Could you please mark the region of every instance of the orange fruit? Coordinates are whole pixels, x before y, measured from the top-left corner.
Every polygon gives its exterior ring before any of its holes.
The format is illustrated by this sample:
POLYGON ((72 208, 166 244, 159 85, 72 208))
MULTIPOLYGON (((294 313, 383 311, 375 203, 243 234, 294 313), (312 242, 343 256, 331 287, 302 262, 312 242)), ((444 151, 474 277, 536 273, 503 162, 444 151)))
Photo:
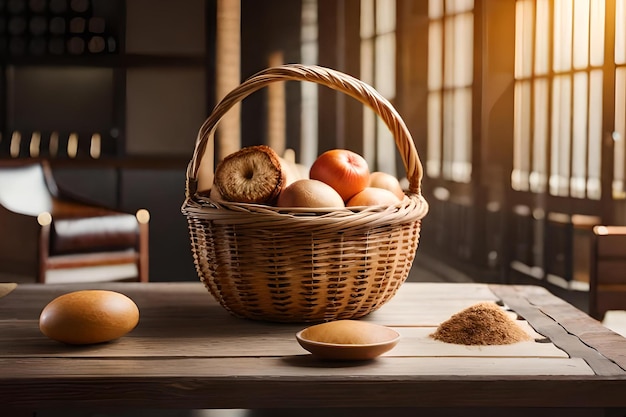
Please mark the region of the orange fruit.
POLYGON ((360 155, 349 150, 341 149, 335 149, 324 152, 313 163, 309 172, 309 178, 321 181, 331 186, 339 193, 345 202, 354 195, 362 190, 368 185, 370 172, 366 160, 360 155))

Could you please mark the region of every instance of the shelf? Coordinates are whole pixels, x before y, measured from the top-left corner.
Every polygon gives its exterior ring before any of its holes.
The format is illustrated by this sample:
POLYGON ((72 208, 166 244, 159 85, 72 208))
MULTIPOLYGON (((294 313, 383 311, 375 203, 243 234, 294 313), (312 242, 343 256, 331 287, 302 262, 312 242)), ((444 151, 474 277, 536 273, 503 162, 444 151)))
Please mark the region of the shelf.
POLYGON ((44 160, 48 161, 51 167, 66 168, 95 169, 107 168, 132 169, 186 169, 191 157, 191 153, 189 157, 179 156, 141 156, 111 157, 95 159, 85 158, 76 158, 72 159, 68 158, 57 159, 35 158, 0 158, 0 166, 12 166, 44 160))
POLYGON ((31 56, 27 55, 19 56, 6 56, 0 57, 0 66, 55 66, 64 67, 68 66, 89 67, 129 68, 136 67, 204 67, 207 63, 207 58, 204 56, 145 55, 127 54, 86 55, 40 56, 31 56))
POLYGON ((57 16, 53 13, 12 13, 11 19, 26 20, 26 29, 15 33, 0 33, 0 150, 0 164, 7 158, 48 157, 54 163, 78 166, 183 167, 188 161, 164 155, 191 155, 198 128, 206 116, 213 92, 208 84, 209 69, 213 67, 213 57, 207 47, 206 0, 193 0, 186 2, 184 7, 167 0, 88 0, 88 13, 70 13, 57 16), (107 44, 101 53, 91 53, 88 48, 70 48, 70 40, 81 39, 86 42, 93 36, 103 36, 107 44), (33 32, 29 27, 29 18, 41 20, 48 19, 45 33, 33 32), (66 25, 64 29, 50 29, 51 19, 62 17, 66 25), (65 49, 50 49, 51 42, 64 40, 65 49), (79 25, 80 20, 100 19, 93 24, 79 25), (25 48, 9 48, 12 39, 25 48), (92 153, 93 137, 100 137, 92 153), (47 47, 33 49, 34 39, 39 47, 42 43, 47 47), (129 154, 142 156, 128 158, 129 154))

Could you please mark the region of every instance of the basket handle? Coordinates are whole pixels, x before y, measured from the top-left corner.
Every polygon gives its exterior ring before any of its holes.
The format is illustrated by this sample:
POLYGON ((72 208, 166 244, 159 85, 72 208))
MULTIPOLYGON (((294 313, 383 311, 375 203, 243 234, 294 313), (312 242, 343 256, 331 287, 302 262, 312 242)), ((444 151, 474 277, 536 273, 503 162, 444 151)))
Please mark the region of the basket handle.
POLYGON ((392 104, 369 85, 351 76, 341 72, 320 66, 296 64, 288 64, 265 69, 252 76, 230 92, 220 101, 200 128, 196 141, 194 153, 187 169, 186 198, 190 197, 196 194, 200 164, 210 137, 214 136, 217 125, 224 115, 237 103, 249 95, 271 83, 281 81, 305 81, 317 83, 347 94, 373 109, 376 114, 383 120, 394 136, 395 142, 403 160, 409 182, 409 192, 419 194, 423 172, 423 168, 411 135, 406 125, 392 104))

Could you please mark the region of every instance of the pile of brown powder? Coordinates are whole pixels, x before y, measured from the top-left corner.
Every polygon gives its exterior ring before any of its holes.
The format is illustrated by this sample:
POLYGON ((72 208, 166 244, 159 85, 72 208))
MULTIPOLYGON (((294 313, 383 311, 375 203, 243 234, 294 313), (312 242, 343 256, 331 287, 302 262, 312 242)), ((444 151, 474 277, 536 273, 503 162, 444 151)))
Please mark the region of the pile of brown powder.
POLYGON ((442 323, 430 337, 448 343, 468 345, 505 345, 532 339, 521 327, 494 303, 483 302, 474 305, 453 315, 450 319, 442 323))

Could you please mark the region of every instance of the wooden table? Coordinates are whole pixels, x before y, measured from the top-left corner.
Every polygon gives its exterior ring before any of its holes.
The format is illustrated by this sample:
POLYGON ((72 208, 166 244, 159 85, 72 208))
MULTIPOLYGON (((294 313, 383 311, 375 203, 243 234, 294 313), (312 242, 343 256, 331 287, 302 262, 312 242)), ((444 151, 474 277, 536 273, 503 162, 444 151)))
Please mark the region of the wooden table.
POLYGON ((463 416, 471 414, 470 410, 528 408, 608 410, 626 416, 626 339, 604 327, 600 323, 540 287, 475 284, 406 283, 389 303, 363 320, 391 326, 403 336, 397 347, 375 360, 366 362, 337 362, 317 360, 297 344, 295 333, 308 325, 249 321, 232 317, 216 303, 200 283, 131 283, 75 285, 21 285, 0 300, 0 415, 7 411, 104 407, 108 409, 154 408, 189 409, 220 408, 264 409, 269 408, 314 408, 377 407, 464 408, 463 416), (44 337, 38 329, 38 317, 43 307, 54 298, 69 291, 87 288, 113 289, 129 295, 141 309, 140 325, 124 338, 109 343, 82 347, 64 345, 44 337), (522 319, 518 322, 538 340, 503 346, 464 346, 441 343, 429 337, 436 327, 453 314, 479 301, 499 301, 522 319))

